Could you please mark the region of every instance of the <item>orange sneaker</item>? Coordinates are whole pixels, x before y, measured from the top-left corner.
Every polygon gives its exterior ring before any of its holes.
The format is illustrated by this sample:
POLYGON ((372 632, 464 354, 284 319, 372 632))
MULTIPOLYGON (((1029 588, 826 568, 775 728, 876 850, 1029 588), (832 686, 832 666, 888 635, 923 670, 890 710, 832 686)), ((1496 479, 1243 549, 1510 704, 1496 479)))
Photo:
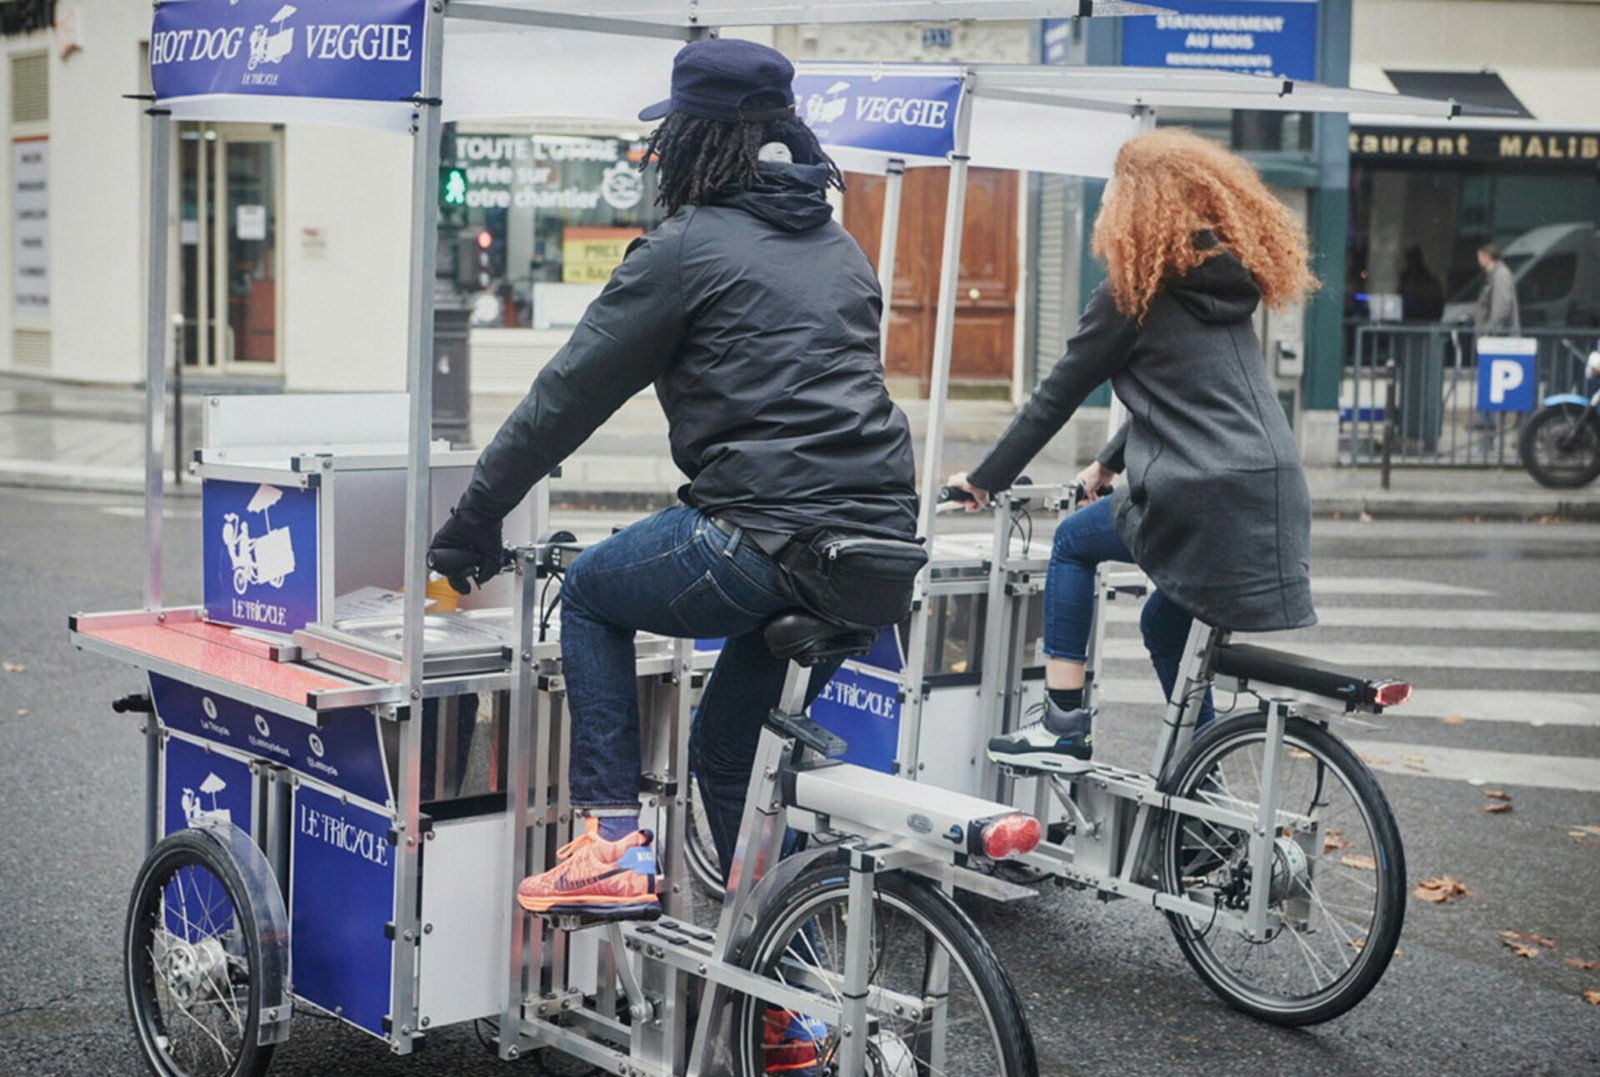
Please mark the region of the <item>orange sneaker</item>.
POLYGON ((578 915, 590 920, 653 920, 661 915, 651 831, 639 830, 615 842, 600 839, 598 819, 589 817, 583 834, 558 850, 558 865, 550 870, 524 879, 518 886, 517 899, 522 909, 544 915, 578 915))

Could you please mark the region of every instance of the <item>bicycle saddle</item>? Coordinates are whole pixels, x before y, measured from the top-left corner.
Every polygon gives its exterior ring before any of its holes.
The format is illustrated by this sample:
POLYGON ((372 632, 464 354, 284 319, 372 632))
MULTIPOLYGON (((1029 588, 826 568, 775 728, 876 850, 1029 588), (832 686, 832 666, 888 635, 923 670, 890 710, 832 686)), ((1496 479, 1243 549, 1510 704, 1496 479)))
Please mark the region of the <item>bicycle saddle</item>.
POLYGON ((854 657, 867 653, 878 634, 878 630, 844 628, 805 611, 791 610, 776 616, 763 627, 763 634, 768 647, 778 659, 795 661, 806 668, 829 659, 854 657))

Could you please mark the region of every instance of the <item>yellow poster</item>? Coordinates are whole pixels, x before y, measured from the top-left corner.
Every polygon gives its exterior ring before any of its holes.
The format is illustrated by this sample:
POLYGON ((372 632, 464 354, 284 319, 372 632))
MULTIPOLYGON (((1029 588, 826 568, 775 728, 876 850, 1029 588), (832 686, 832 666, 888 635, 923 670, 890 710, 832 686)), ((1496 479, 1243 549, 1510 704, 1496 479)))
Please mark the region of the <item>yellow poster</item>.
POLYGON ((563 283, 606 284, 613 271, 622 261, 629 243, 643 233, 637 228, 569 227, 563 231, 563 283))

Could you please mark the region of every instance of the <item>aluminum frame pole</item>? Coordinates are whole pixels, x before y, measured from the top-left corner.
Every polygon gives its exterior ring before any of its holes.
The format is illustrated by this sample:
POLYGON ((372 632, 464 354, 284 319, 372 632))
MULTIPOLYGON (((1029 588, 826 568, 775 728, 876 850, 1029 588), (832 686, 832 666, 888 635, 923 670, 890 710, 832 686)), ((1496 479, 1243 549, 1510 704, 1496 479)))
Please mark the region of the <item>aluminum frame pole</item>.
POLYGON ((947 399, 970 146, 972 78, 964 73, 962 93, 957 108, 950 163, 941 266, 923 466, 920 533, 927 541, 931 559, 918 578, 902 683, 908 703, 903 721, 900 748, 900 773, 915 781, 919 772, 921 722, 925 702, 923 689, 928 636, 934 611, 930 596, 933 545, 944 433, 944 410, 947 399))
POLYGON ((145 607, 151 610, 160 609, 163 599, 164 450, 166 418, 166 353, 169 202, 171 174, 171 110, 153 107, 146 110, 152 119, 151 142, 146 335, 145 497, 144 555, 146 560, 145 607))
POLYGON ((402 663, 406 691, 405 720, 400 729, 395 828, 401 836, 395 851, 395 926, 390 1003, 392 1050, 409 1055, 420 1029, 418 967, 421 927, 418 916, 421 862, 420 803, 424 659, 423 636, 427 570, 425 560, 430 534, 433 303, 438 207, 435 193, 440 157, 441 118, 438 96, 442 84, 444 0, 433 0, 424 16, 422 84, 412 116, 413 155, 408 353, 410 406, 407 474, 402 663))
POLYGON ((887 162, 885 177, 885 195, 879 253, 879 280, 882 297, 882 312, 880 318, 880 355, 886 369, 889 354, 888 341, 892 312, 892 297, 896 266, 897 243, 900 219, 903 177, 905 166, 904 159, 892 158, 887 162))

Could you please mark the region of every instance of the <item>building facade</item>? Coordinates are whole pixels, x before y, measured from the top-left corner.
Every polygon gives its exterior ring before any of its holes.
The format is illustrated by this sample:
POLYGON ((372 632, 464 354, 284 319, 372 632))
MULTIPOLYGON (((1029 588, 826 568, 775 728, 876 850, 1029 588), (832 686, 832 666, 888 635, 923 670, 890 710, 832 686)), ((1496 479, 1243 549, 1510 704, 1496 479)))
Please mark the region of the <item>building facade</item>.
MULTIPOLYGON (((1555 299, 1583 292, 1588 270, 1581 229, 1600 223, 1600 124, 1584 108, 1600 87, 1600 1, 1578 0, 1233 0, 1252 27, 1272 18, 1300 27, 1275 46, 1306 76, 1373 89, 1442 92, 1514 109, 1423 128, 1385 119, 1168 110, 1162 121, 1189 124, 1251 156, 1280 195, 1306 219, 1323 288, 1305 309, 1262 315, 1268 359, 1309 461, 1332 461, 1337 435, 1347 321, 1378 316, 1428 317, 1474 286, 1472 251, 1486 238, 1508 245, 1548 226, 1571 226, 1527 240, 1544 261, 1533 317, 1576 318, 1588 308, 1555 299)), ((178 124, 174 133, 170 243, 171 347, 191 375, 297 391, 401 389, 404 383, 410 146, 382 132, 300 125, 178 124)), ((0 307, 0 369, 86 382, 133 384, 143 378, 148 152, 145 104, 122 96, 145 91, 149 8, 116 0, 13 0, 0 27, 0 108, 10 146, 0 163, 12 236, 4 257, 12 299, 0 307)), ((544 122, 459 126, 446 132, 440 186, 442 271, 471 323, 474 392, 517 395, 561 343, 632 237, 658 222, 650 180, 635 171, 646 130, 544 122)), ((1060 353, 1099 271, 1085 249, 1102 185, 1072 178, 974 170, 965 224, 953 371, 957 395, 1019 401, 1060 353)), ((796 59, 1189 64, 1190 34, 1176 51, 1123 19, 1044 25, 1028 22, 781 28, 765 38, 796 59)), ((945 183, 938 169, 907 176, 886 365, 897 395, 915 396, 927 386, 945 183)), ((882 221, 882 180, 851 175, 840 218, 874 256, 882 221)), ((1260 47, 1245 31, 1212 35, 1246 70, 1260 47)))

